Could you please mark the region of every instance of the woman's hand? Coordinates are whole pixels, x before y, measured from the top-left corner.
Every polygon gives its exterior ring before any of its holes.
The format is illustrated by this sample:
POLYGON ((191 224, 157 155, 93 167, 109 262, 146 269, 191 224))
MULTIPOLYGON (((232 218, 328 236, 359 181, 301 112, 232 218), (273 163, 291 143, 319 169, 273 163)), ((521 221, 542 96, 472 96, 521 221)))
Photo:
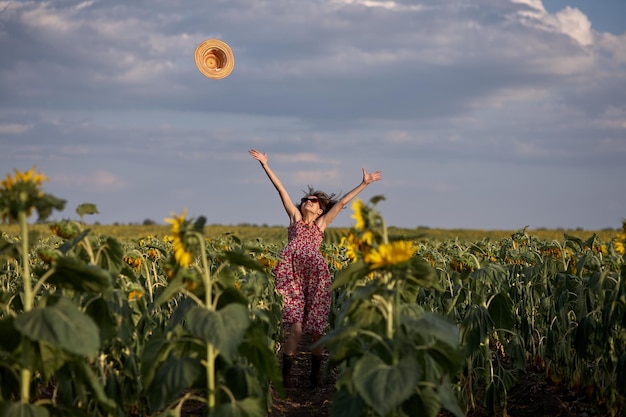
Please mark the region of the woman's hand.
POLYGON ((263 165, 267 164, 267 159, 268 161, 267 155, 266 153, 262 153, 254 149, 250 149, 252 150, 249 150, 249 154, 263 165))
POLYGON ((382 172, 380 171, 376 171, 371 173, 367 173, 364 167, 363 170, 363 183, 367 185, 371 183, 372 182, 377 181, 382 179, 382 172))

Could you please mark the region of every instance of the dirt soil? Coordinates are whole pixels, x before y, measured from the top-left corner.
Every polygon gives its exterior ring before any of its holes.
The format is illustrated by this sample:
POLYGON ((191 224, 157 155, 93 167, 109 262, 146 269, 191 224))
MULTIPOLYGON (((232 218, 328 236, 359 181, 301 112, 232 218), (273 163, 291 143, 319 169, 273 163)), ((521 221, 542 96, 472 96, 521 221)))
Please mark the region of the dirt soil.
MULTIPOLYGON (((328 372, 322 371, 322 386, 314 388, 312 388, 309 380, 310 375, 311 363, 310 352, 306 351, 305 343, 301 343, 301 347, 296 355, 292 370, 291 387, 285 389, 285 395, 281 396, 276 390, 272 392, 273 401, 272 408, 267 417, 306 417, 310 416, 323 417, 329 415, 329 409, 334 392, 335 376, 334 372, 328 372)), ((329 357, 326 352, 323 357, 323 369, 329 357)))
MULTIPOLYGON (((508 391, 508 407, 505 415, 509 417, 608 417, 608 413, 596 405, 583 393, 574 393, 563 384, 554 384, 550 382, 538 371, 530 369, 526 372, 519 374, 517 384, 508 391)), ((316 388, 311 388, 309 382, 310 366, 310 354, 306 350, 306 340, 296 356, 292 374, 292 387, 285 390, 285 396, 280 396, 277 392, 273 393, 273 405, 268 417, 328 417, 334 391, 335 373, 331 372, 324 374, 323 386, 316 388)), ((487 417, 487 412, 483 408, 468 412, 467 417, 487 417)), ((451 414, 442 412, 439 417, 447 417, 451 414)), ((327 359, 327 354, 324 355, 324 364, 327 359)))

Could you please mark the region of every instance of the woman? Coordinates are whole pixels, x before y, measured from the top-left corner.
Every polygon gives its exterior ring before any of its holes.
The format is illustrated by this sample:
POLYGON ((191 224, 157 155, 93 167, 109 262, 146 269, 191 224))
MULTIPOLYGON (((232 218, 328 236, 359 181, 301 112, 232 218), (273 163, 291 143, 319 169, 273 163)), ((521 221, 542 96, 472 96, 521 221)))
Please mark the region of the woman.
MULTIPOLYGON (((313 344, 324 335, 331 303, 330 287, 331 279, 328 266, 320 251, 325 230, 345 206, 371 183, 382 178, 380 170, 368 174, 363 167, 363 175, 361 183, 338 200, 320 191, 314 191, 311 187, 298 205, 293 203, 282 183, 269 166, 267 154, 252 149, 248 152, 255 159, 259 161, 270 180, 278 192, 289 219, 288 242, 280 254, 279 261, 273 271, 275 277, 277 291, 284 297, 283 324, 290 329, 283 350, 282 372, 284 387, 291 386, 290 374, 299 341, 303 333, 312 334, 313 344)), ((321 385, 320 371, 322 359, 323 347, 319 346, 311 351, 312 366, 310 380, 313 387, 321 385)))

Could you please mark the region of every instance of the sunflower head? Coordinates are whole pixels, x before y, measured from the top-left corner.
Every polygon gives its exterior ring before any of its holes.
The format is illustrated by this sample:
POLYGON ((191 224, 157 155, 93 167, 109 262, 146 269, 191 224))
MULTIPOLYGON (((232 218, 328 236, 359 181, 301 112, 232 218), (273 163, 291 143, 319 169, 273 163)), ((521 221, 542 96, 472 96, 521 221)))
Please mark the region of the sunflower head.
POLYGON ((44 248, 40 248, 37 252, 37 253, 39 257, 46 265, 50 265, 57 260, 60 255, 60 252, 54 249, 44 248))
POLYGON ((55 222, 50 225, 50 229, 53 234, 67 240, 72 239, 79 235, 82 231, 80 225, 74 222, 64 220, 59 222, 55 222))
POLYGON ((137 272, 141 267, 143 259, 142 256, 140 256, 136 254, 129 254, 124 256, 123 257, 123 261, 133 269, 137 272))
POLYGON ((369 251, 364 256, 364 261, 369 265, 371 269, 374 269, 397 265, 405 262, 411 259, 415 253, 416 249, 412 242, 401 240, 388 243, 384 243, 369 251))
POLYGON ((127 297, 128 301, 134 301, 142 298, 144 294, 143 290, 141 289, 133 289, 128 292, 128 296, 127 297))
POLYGON ((24 172, 14 169, 15 175, 13 176, 7 174, 5 179, 0 183, 1 189, 9 190, 14 188, 18 188, 22 185, 29 184, 39 189, 41 185, 41 183, 48 180, 46 176, 40 173, 35 172, 35 167, 33 167, 29 170, 24 172))
POLYGON ((198 250, 200 246, 200 239, 203 239, 202 235, 206 219, 200 216, 195 222, 186 219, 186 210, 185 208, 180 216, 172 212, 172 218, 163 219, 172 225, 171 233, 168 240, 170 240, 173 248, 174 259, 179 266, 184 267, 189 266, 192 262, 194 255, 198 250))
POLYGON ((24 172, 14 169, 15 175, 6 174, 5 179, 0 182, 0 216, 3 223, 10 223, 17 222, 19 213, 24 212, 27 217, 31 215, 33 208, 36 209, 39 215, 39 220, 44 220, 49 217, 53 209, 62 210, 65 205, 65 201, 48 194, 44 194, 41 188, 42 183, 49 179, 41 173, 35 171, 35 166, 29 170, 24 172))
POLYGON ((147 250, 146 255, 148 258, 154 261, 158 260, 159 259, 161 254, 158 249, 152 248, 147 250))
POLYGON ((363 230, 365 227, 364 213, 363 212, 364 204, 361 199, 357 199, 352 203, 353 215, 350 217, 355 220, 355 224, 354 228, 357 230, 363 230))
POLYGON ((347 237, 342 237, 340 243, 340 247, 345 248, 345 254, 351 262, 356 262, 361 255, 368 253, 370 248, 372 244, 372 235, 370 231, 367 231, 360 236, 358 236, 354 233, 350 233, 347 237))

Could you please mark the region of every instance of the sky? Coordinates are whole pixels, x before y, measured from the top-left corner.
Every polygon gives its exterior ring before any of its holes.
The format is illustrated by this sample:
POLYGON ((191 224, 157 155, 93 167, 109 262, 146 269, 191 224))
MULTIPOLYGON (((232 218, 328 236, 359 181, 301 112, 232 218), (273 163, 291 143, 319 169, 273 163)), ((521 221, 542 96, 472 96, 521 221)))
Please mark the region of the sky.
MULTIPOLYGON (((288 225, 288 218, 276 192, 257 161, 247 153, 252 147, 268 154, 269 163, 296 202, 309 186, 336 194, 346 193, 362 181, 362 169, 383 171, 383 179, 368 186, 359 196, 365 202, 380 194, 386 198, 376 206, 389 226, 486 229, 582 228, 589 230, 620 227, 626 208, 626 0, 168 0, 10 1, 0 2, 0 176, 34 167, 48 177, 43 190, 67 201, 65 211, 53 213, 52 220, 77 219, 76 207, 83 203, 95 203, 99 213, 85 218, 91 224, 158 222, 186 209, 188 217, 206 216, 208 224, 288 225), (214 37, 231 46, 235 63, 232 73, 224 79, 207 79, 194 65, 194 50, 199 43, 214 37)), ((334 226, 351 226, 353 222, 350 206, 335 219, 334 226)))

